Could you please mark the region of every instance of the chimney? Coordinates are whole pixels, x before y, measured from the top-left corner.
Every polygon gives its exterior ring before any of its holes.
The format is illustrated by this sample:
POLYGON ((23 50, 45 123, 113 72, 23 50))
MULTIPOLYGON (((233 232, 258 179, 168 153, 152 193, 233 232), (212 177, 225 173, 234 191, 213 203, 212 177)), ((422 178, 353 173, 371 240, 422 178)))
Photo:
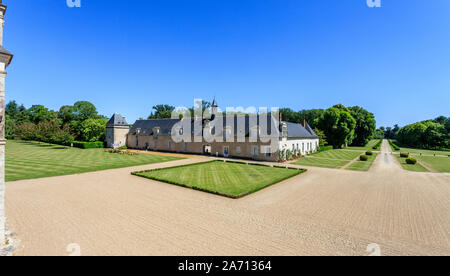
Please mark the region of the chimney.
POLYGON ((282 120, 283 116, 282 118, 282 114, 280 111, 279 116, 279 121, 281 125, 282 120))
POLYGON ((301 123, 304 128, 306 128, 306 120, 302 120, 302 123, 301 123))

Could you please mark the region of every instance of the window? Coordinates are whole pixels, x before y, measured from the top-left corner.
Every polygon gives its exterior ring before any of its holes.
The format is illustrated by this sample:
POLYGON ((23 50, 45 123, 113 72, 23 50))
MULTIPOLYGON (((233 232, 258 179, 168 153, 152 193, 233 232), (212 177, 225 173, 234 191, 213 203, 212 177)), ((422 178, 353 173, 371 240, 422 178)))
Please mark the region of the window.
POLYGON ((168 149, 171 149, 172 145, 171 141, 168 141, 168 149))
POLYGON ((236 148, 236 153, 239 154, 241 153, 241 148, 242 147, 238 146, 236 148))
POLYGON ((257 146, 253 146, 252 149, 252 155, 253 157, 257 157, 259 153, 258 152, 258 147, 257 146))
POLYGON ((266 146, 263 148, 263 152, 266 158, 267 157, 271 157, 272 155, 271 151, 271 147, 270 146, 266 146))
POLYGON ((154 150, 157 150, 157 141, 154 141, 154 150))
POLYGON ((223 149, 223 153, 224 157, 228 157, 229 155, 229 147, 228 146, 224 146, 223 149))
POLYGON ((154 127, 153 132, 154 139, 157 139, 159 134, 160 130, 159 128, 155 128, 154 127))
POLYGON ((186 153, 188 145, 187 143, 184 143, 184 150, 186 153))
POLYGON ((296 145, 292 144, 292 152, 296 151, 295 150, 295 146, 296 145))
POLYGON ((302 143, 302 152, 305 152, 305 145, 306 144, 302 143))

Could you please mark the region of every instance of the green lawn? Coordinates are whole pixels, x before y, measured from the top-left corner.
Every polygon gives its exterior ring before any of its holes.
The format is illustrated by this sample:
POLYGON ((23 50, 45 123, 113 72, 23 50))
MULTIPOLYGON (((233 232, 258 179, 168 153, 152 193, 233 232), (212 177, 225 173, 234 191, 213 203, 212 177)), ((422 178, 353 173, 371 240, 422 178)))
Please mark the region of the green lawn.
POLYGON ((279 182, 297 175, 306 170, 290 169, 273 167, 258 165, 248 165, 244 163, 217 161, 176 167, 132 173, 135 175, 155 180, 203 191, 221 195, 233 198, 238 198, 252 193, 279 182))
POLYGON ((341 160, 319 159, 321 158, 301 158, 291 164, 297 165, 308 166, 316 167, 331 168, 333 168, 338 169, 346 165, 349 161, 341 160))
POLYGON ((357 157, 363 153, 363 151, 345 150, 330 150, 322 152, 311 155, 311 158, 319 158, 332 159, 345 160, 349 161, 353 160, 357 157))
POLYGON ((448 156, 446 157, 450 156, 450 151, 443 151, 429 150, 423 149, 405 148, 401 147, 401 150, 398 152, 404 152, 413 154, 418 155, 422 154, 423 155, 437 155, 448 156))
POLYGON ((437 157, 431 156, 422 156, 414 155, 413 157, 419 160, 425 165, 439 172, 444 173, 450 173, 450 157, 445 157, 435 156, 437 157))
MULTIPOLYGON (((346 149, 353 150, 370 151, 374 151, 373 147, 381 140, 379 139, 375 139, 370 141, 369 142, 365 147, 355 147, 351 146, 346 148, 346 149)), ((375 151, 380 151, 380 149, 379 149, 375 151)))
POLYGON ((377 155, 375 152, 371 157, 370 155, 368 161, 361 161, 359 160, 350 165, 347 169, 347 170, 362 171, 368 171, 372 165, 375 160, 377 156, 377 155))
POLYGON ((314 154, 309 157, 296 160, 293 164, 298 165, 319 167, 330 168, 340 168, 344 166, 356 158, 363 153, 363 151, 347 150, 330 150, 314 154))
POLYGON ((135 155, 135 156, 106 153, 103 149, 81 149, 43 143, 11 140, 6 143, 6 181, 15 181, 25 179, 30 179, 74 174, 117 168, 172 161, 181 158, 160 155, 146 154, 135 155))
POLYGON ((407 159, 405 158, 399 157, 401 156, 397 154, 396 157, 399 161, 401 165, 405 170, 417 172, 428 172, 428 170, 418 163, 414 164, 416 165, 407 164, 405 160, 407 159))

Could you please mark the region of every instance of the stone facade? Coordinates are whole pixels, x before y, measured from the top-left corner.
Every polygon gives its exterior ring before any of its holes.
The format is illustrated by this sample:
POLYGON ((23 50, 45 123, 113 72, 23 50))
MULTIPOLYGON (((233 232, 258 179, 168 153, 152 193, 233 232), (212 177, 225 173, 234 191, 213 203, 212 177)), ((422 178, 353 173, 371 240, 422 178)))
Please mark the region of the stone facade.
POLYGON ((127 145, 127 136, 129 132, 130 128, 126 121, 124 117, 119 114, 114 114, 107 124, 106 129, 106 141, 107 147, 112 148, 118 148, 127 145))
POLYGON ((13 55, 3 48, 3 33, 4 17, 6 10, 6 6, 2 4, 2 1, 0 0, 0 247, 6 243, 6 225, 5 202, 5 146, 6 142, 5 135, 5 82, 6 74, 5 69, 11 62, 13 55))
POLYGON ((279 161, 280 153, 288 151, 300 153, 305 155, 318 151, 319 138, 305 121, 300 125, 286 122, 279 122, 271 115, 260 115, 252 118, 248 115, 237 117, 225 117, 217 116, 217 102, 213 101, 211 118, 204 119, 200 118, 181 120, 175 119, 138 120, 132 127, 124 126, 124 118, 117 114, 113 115, 107 126, 106 136, 108 147, 117 147, 125 144, 129 148, 144 150, 207 155, 222 157, 230 157, 266 161, 279 161), (191 125, 191 136, 188 135, 192 142, 175 142, 172 137, 172 132, 176 133, 181 129, 184 134, 184 127, 191 125), (272 143, 262 142, 260 134, 263 122, 266 126, 272 126, 271 132, 276 131, 275 136, 270 135, 272 143), (223 130, 219 130, 221 134, 212 142, 207 142, 202 135, 211 133, 212 125, 223 126, 223 130), (225 139, 226 132, 229 138, 234 142, 230 142, 225 139), (238 129, 237 125, 239 121, 244 124, 238 129), (237 137, 236 133, 240 133, 241 137, 237 137), (195 126, 200 126, 196 130, 195 126))

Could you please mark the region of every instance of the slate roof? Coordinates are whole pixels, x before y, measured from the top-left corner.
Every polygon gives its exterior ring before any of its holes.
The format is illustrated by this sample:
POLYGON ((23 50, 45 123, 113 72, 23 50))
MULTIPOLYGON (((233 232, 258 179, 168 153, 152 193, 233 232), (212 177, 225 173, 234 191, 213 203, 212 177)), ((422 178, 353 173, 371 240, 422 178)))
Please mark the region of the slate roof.
POLYGON ((0 54, 4 54, 5 55, 10 56, 7 66, 10 64, 13 57, 13 54, 11 53, 7 50, 1 46, 0 47, 0 54))
MULTIPOLYGON (((150 120, 137 120, 130 130, 130 134, 136 135, 137 129, 140 129, 140 135, 153 135, 153 131, 155 128, 159 128, 159 134, 164 135, 171 135, 172 128, 181 120, 177 119, 154 119, 150 120)), ((243 119, 245 126, 238 135, 248 137, 250 134, 250 121, 256 119, 257 125, 261 125, 261 120, 266 120, 267 131, 262 129, 261 132, 271 135, 272 125, 276 124, 275 117, 270 115, 264 116, 256 116, 251 120, 251 116, 245 115, 247 116, 233 116, 234 133, 237 137, 238 131, 238 122, 243 119)), ((305 138, 314 139, 318 137, 307 124, 306 128, 299 124, 290 123, 286 123, 287 127, 287 134, 288 138, 305 138)), ((205 127, 207 120, 197 119, 191 119, 191 136, 202 136, 202 127, 198 128, 198 133, 194 133, 195 129, 194 124, 198 124, 205 127)), ((233 125, 227 121, 228 117, 218 117, 219 120, 223 118, 223 126, 233 125)), ((211 133, 214 135, 222 135, 222 133, 216 133, 214 126, 211 133)), ((282 135, 280 131, 278 135, 282 135)))
POLYGON ((113 126, 128 125, 125 118, 119 114, 117 113, 115 113, 110 119, 107 124, 107 126, 113 126))
POLYGON ((290 123, 291 122, 286 122, 287 126, 287 134, 288 138, 307 138, 314 139, 319 137, 316 134, 306 122, 306 127, 304 127, 300 124, 290 123))

